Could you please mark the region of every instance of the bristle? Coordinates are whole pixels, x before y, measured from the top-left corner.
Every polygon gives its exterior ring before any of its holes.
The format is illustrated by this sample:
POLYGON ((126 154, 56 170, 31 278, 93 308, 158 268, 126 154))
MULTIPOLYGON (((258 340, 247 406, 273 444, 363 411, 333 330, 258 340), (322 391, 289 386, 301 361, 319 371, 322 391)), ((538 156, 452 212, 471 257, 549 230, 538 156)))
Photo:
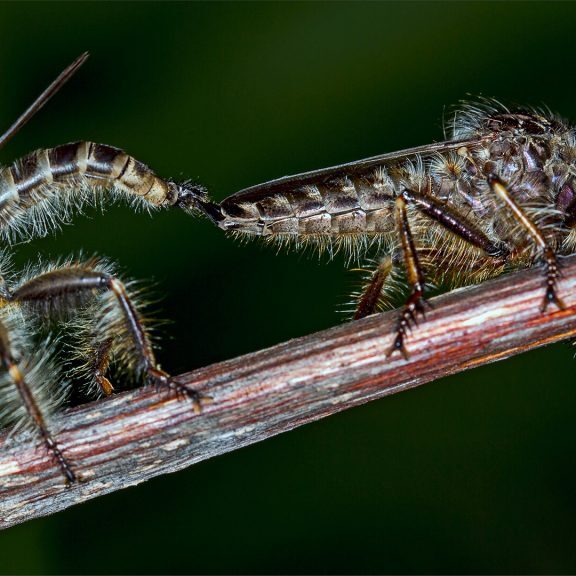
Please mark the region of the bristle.
POLYGON ((573 253, 576 249, 576 228, 572 228, 566 236, 563 241, 562 247, 562 251, 568 253, 573 253))
MULTIPOLYGON (((94 361, 96 352, 101 342, 111 338, 110 357, 110 364, 116 377, 122 376, 121 382, 124 387, 127 382, 141 382, 146 368, 145 359, 137 345, 126 317, 114 293, 110 290, 104 290, 93 299, 92 303, 70 320, 66 326, 67 331, 73 335, 73 341, 69 351, 70 356, 69 367, 74 377, 85 383, 87 393, 91 396, 98 396, 101 392, 94 373, 94 361)), ((141 313, 149 304, 145 299, 143 289, 133 282, 123 283, 127 294, 136 312, 138 321, 144 329, 145 346, 152 348, 153 339, 150 335, 152 321, 141 313)))
MULTIPOLYGON (((0 308, 0 323, 8 337, 12 355, 17 362, 25 383, 30 390, 44 418, 48 419, 53 412, 66 401, 69 391, 69 384, 62 377, 56 363, 55 342, 46 339, 39 343, 35 343, 36 323, 28 319, 16 305, 7 305, 0 308)), ((1 369, 0 376, 0 427, 13 425, 19 430, 24 428, 30 430, 34 429, 34 422, 30 419, 24 402, 8 371, 1 369)))
POLYGON ((347 316, 363 317, 368 314, 363 311, 369 309, 369 313, 381 311, 393 308, 394 304, 405 290, 401 272, 399 268, 393 264, 393 260, 389 255, 379 261, 367 260, 362 268, 351 270, 362 275, 360 288, 354 289, 350 294, 351 300, 339 310, 347 316))
POLYGON ((454 140, 465 139, 478 133, 482 128, 482 123, 487 116, 502 113, 509 113, 509 109, 497 99, 480 96, 473 99, 475 100, 461 100, 459 106, 453 110, 452 117, 448 122, 447 130, 450 138, 454 140))
POLYGON ((122 151, 105 145, 79 142, 61 146, 48 150, 38 150, 15 162, 9 167, 0 170, 0 188, 2 192, 2 205, 0 209, 0 238, 10 243, 43 236, 69 223, 73 215, 81 212, 87 206, 103 206, 120 200, 128 202, 135 210, 151 211, 174 204, 181 200, 180 195, 207 200, 206 190, 199 186, 178 185, 172 182, 158 178, 148 167, 132 158, 122 151))
POLYGON ((65 320, 93 301, 94 297, 94 292, 90 290, 52 290, 50 295, 42 294, 40 298, 26 299, 20 297, 20 293, 28 286, 32 286, 42 278, 51 278, 53 282, 59 278, 64 279, 87 272, 97 272, 107 275, 113 275, 116 267, 107 259, 95 256, 91 258, 85 258, 80 254, 78 257, 69 257, 46 262, 40 259, 35 263, 29 264, 16 282, 12 284, 11 291, 13 297, 19 300, 25 310, 47 320, 65 320))
POLYGON ((308 253, 319 258, 326 257, 331 260, 342 254, 347 265, 352 265, 360 262, 368 252, 378 253, 387 249, 393 239, 390 234, 380 234, 371 236, 348 234, 344 234, 337 236, 319 235, 300 235, 280 234, 261 237, 262 236, 249 235, 236 231, 230 231, 229 236, 242 244, 255 240, 260 241, 275 248, 277 253, 288 251, 303 253, 308 253))

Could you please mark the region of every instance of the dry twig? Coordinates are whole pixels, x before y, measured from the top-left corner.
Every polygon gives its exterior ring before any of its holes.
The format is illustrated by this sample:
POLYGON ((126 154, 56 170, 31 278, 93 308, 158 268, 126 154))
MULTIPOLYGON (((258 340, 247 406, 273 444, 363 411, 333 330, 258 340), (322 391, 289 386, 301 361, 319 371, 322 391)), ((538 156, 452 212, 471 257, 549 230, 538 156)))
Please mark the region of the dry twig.
POLYGON ((541 267, 516 273, 473 287, 437 297, 426 321, 411 334, 408 343, 412 356, 408 363, 398 354, 387 360, 383 354, 390 345, 397 316, 397 311, 371 317, 182 375, 180 380, 214 399, 200 414, 195 414, 189 401, 182 401, 147 387, 67 411, 54 420, 52 427, 67 457, 72 461, 83 481, 67 489, 60 472, 42 448, 21 437, 0 436, 0 526, 4 528, 149 479, 247 445, 348 408, 470 368, 576 335, 576 256, 565 260, 560 290, 568 309, 539 312, 545 288, 541 267))

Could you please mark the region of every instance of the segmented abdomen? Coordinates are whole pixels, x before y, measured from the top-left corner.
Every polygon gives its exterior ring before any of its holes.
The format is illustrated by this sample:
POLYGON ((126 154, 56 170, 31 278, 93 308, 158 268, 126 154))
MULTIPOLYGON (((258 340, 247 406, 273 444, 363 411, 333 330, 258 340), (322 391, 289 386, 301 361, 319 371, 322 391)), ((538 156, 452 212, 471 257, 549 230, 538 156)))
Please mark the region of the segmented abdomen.
POLYGON ((389 231, 395 193, 394 183, 388 174, 384 169, 375 169, 368 173, 350 175, 320 183, 316 183, 256 196, 249 193, 243 193, 229 197, 220 204, 225 218, 220 224, 222 228, 240 231, 263 236, 278 235, 302 235, 375 234, 389 231))
POLYGON ((113 192, 138 200, 151 207, 160 207, 173 204, 178 196, 178 186, 156 176, 151 169, 119 149, 106 145, 87 142, 76 142, 34 152, 17 160, 11 165, 0 170, 0 231, 11 238, 15 235, 34 236, 45 234, 53 223, 57 225, 67 219, 70 209, 90 199, 89 195, 99 188, 108 188, 113 192))

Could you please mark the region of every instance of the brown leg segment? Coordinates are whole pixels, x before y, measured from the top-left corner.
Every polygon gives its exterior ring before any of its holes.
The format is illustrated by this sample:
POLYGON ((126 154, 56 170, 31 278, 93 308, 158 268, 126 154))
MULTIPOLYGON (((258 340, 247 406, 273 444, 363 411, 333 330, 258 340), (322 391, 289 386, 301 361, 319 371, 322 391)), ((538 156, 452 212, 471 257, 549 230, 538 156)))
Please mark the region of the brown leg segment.
MULTIPOLYGON (((406 204, 412 204, 422 213, 462 239, 483 250, 491 257, 504 258, 508 255, 508 250, 504 245, 495 243, 481 230, 449 206, 433 197, 409 190, 405 190, 401 196, 406 204)), ((373 274, 371 281, 359 301, 354 319, 362 318, 374 312, 386 280, 392 269, 392 260, 383 260, 373 274)), ((402 242, 404 254, 405 252, 404 245, 414 244, 408 239, 402 242)), ((412 264, 418 261, 411 258, 412 264)), ((403 233, 398 227, 401 238, 403 233)))
POLYGON ((505 203, 519 223, 524 227, 531 237, 536 245, 541 249, 546 267, 546 292, 541 307, 543 313, 550 303, 554 303, 559 309, 564 309, 566 304, 559 298, 556 292, 557 282, 560 274, 558 262, 553 248, 549 245, 541 231, 538 228, 529 218, 524 211, 516 202, 511 195, 506 187, 498 177, 491 174, 488 178, 488 182, 493 192, 505 203))
MULTIPOLYGON (((495 243, 481 230, 449 206, 433 197, 409 190, 405 190, 396 200, 396 224, 398 235, 401 241, 402 251, 408 281, 412 289, 411 293, 406 303, 399 322, 396 339, 388 354, 399 349, 407 360, 409 356, 404 345, 404 341, 411 322, 416 323, 417 313, 424 314, 424 307, 425 301, 423 297, 425 281, 406 213, 406 204, 411 204, 420 212, 472 245, 483 250, 488 255, 495 258, 506 258, 509 253, 507 247, 500 243, 495 243)), ((383 286, 385 279, 381 270, 377 269, 370 284, 359 303, 355 317, 362 317, 364 310, 368 308, 372 312, 376 304, 379 293, 383 286)))
POLYGON ((411 287, 411 293, 405 305, 399 320, 396 337, 393 344, 387 353, 387 357, 398 349, 405 359, 409 360, 409 355, 404 345, 404 341, 411 322, 417 323, 416 317, 418 313, 424 314, 424 296, 425 280, 409 224, 406 209, 406 200, 400 195, 396 200, 396 208, 395 212, 397 232, 400 238, 407 279, 411 287))
MULTIPOLYGON (((16 302, 33 304, 45 308, 47 313, 54 308, 58 312, 81 304, 101 290, 109 290, 115 297, 121 311, 126 328, 133 343, 136 357, 135 365, 141 368, 151 382, 157 385, 174 391, 179 395, 189 397, 194 403, 194 409, 199 410, 200 394, 179 383, 157 367, 156 360, 146 331, 133 303, 127 293, 124 284, 118 279, 104 272, 97 270, 91 262, 83 265, 75 265, 51 271, 33 278, 13 292, 10 299, 16 302)), ((100 343, 94 353, 92 367, 96 379, 105 394, 110 394, 113 389, 109 381, 103 374, 108 366, 110 357, 115 345, 113 333, 100 343)))
POLYGON ((183 385, 176 381, 165 372, 157 367, 155 358, 146 333, 135 309, 131 301, 126 292, 124 285, 118 279, 109 277, 107 279, 107 286, 115 295, 123 311, 126 320, 143 363, 148 379, 158 387, 163 387, 176 392, 178 396, 187 397, 192 400, 195 412, 200 412, 200 401, 201 395, 197 392, 183 385))
POLYGON ((114 339, 111 337, 106 339, 100 344, 95 352, 92 368, 95 378, 102 392, 107 396, 112 395, 114 388, 110 381, 105 375, 109 365, 110 355, 112 348, 114 339))
POLYGON ((402 193, 402 198, 407 202, 417 207, 418 210, 438 223, 448 230, 469 243, 485 251, 488 256, 499 258, 507 256, 508 252, 507 248, 501 243, 497 244, 492 241, 485 233, 448 205, 439 201, 434 197, 407 190, 402 193))
POLYGON ((4 327, 0 327, 0 362, 9 374, 17 389, 28 414, 34 423, 40 434, 45 446, 58 465, 65 477, 68 484, 76 482, 77 478, 71 466, 67 460, 63 455, 57 443, 49 431, 44 416, 12 354, 8 334, 4 327))
POLYGON ((375 312, 385 284, 393 269, 393 263, 391 257, 386 257, 380 263, 374 272, 368 284, 359 299, 353 319, 361 319, 375 312))

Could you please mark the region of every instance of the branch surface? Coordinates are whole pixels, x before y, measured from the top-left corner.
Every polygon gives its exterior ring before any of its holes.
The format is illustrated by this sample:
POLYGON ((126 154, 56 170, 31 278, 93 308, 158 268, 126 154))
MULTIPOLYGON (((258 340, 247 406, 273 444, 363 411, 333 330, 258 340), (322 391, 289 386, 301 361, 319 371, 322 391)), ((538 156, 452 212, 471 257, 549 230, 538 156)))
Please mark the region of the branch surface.
POLYGON ((435 298, 425 321, 410 334, 406 344, 412 356, 407 362, 398 353, 387 359, 384 352, 391 346, 399 311, 379 314, 181 375, 179 380, 213 399, 198 415, 190 402, 144 387, 63 412, 54 419, 51 428, 82 481, 67 488, 61 474, 40 444, 23 435, 0 434, 0 528, 5 528, 144 481, 155 476, 176 471, 200 461, 242 447, 343 410, 457 372, 518 354, 524 351, 576 335, 576 257, 564 259, 559 291, 567 306, 564 311, 550 307, 544 315, 540 310, 545 287, 542 267, 513 273, 472 288, 461 289, 435 298))

